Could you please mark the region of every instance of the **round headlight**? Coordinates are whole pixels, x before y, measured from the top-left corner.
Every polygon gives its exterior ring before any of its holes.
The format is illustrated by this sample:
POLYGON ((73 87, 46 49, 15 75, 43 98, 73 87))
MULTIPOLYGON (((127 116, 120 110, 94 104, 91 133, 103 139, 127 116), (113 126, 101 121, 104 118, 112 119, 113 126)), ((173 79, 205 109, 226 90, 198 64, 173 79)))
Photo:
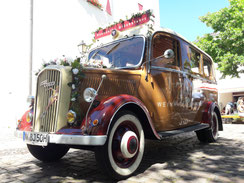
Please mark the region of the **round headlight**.
POLYGON ((71 124, 75 122, 76 117, 76 113, 74 111, 70 110, 69 111, 67 114, 67 122, 71 124))
POLYGON ((32 112, 28 112, 27 117, 26 115, 26 120, 28 123, 32 122, 33 116, 32 112))
POLYGON ((89 103, 93 101, 96 96, 96 92, 97 93, 95 89, 91 88, 87 88, 84 90, 83 97, 84 95, 84 100, 89 103))

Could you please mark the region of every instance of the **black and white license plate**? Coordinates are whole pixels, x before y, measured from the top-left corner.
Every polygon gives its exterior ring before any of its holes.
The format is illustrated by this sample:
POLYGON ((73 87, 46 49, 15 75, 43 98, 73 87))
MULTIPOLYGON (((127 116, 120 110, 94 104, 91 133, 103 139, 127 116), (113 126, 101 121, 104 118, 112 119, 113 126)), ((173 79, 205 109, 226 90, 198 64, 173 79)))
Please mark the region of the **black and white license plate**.
POLYGON ((47 133, 35 132, 23 132, 23 141, 24 141, 29 144, 43 146, 47 146, 48 144, 48 135, 47 133))

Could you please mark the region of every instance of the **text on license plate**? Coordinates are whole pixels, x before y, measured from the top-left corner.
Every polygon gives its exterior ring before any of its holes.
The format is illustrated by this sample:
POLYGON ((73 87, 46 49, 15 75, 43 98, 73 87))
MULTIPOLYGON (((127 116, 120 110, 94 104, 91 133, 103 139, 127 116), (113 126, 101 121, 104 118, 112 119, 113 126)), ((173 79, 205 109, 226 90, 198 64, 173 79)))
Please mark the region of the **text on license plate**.
POLYGON ((23 139, 26 143, 35 145, 46 146, 48 145, 48 135, 47 133, 31 132, 23 132, 23 139))

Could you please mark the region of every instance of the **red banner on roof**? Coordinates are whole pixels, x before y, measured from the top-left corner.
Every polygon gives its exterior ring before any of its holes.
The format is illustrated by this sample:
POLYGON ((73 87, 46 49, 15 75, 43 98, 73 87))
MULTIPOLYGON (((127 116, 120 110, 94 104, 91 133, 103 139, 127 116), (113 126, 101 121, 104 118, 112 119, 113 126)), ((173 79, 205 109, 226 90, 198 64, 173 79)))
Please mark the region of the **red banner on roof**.
POLYGON ((95 39, 97 39, 110 35, 112 31, 113 30, 115 29, 119 31, 124 31, 131 28, 147 23, 150 19, 150 18, 149 14, 144 14, 138 17, 133 18, 129 20, 123 21, 125 22, 119 23, 117 24, 99 31, 95 32, 95 39))

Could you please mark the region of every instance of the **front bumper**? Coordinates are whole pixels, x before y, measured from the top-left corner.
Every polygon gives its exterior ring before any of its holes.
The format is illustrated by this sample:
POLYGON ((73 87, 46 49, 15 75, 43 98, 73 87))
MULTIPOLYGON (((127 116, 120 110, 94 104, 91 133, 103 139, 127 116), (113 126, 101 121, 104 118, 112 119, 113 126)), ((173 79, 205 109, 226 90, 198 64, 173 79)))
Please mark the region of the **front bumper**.
MULTIPOLYGON (((48 143, 60 144, 73 145, 80 145, 97 146, 101 146, 105 144, 107 137, 106 135, 99 135, 95 136, 85 135, 74 135, 56 134, 48 134, 48 143)), ((14 134, 15 134, 16 137, 23 139, 23 141, 24 141, 29 144, 34 144, 30 142, 25 140, 25 135, 32 132, 16 130, 14 134)))

